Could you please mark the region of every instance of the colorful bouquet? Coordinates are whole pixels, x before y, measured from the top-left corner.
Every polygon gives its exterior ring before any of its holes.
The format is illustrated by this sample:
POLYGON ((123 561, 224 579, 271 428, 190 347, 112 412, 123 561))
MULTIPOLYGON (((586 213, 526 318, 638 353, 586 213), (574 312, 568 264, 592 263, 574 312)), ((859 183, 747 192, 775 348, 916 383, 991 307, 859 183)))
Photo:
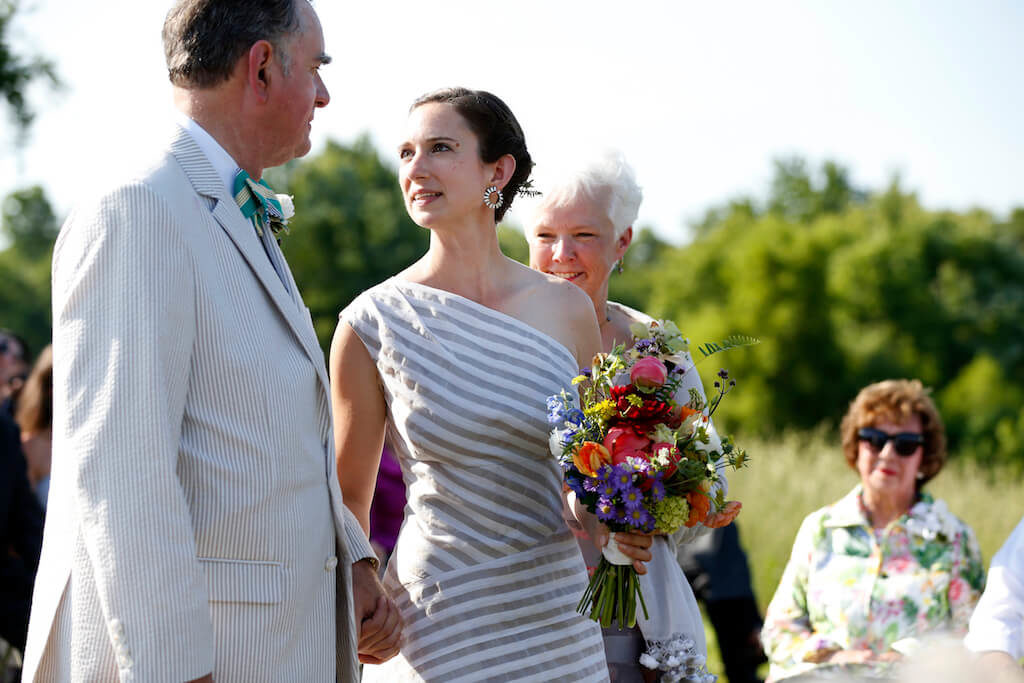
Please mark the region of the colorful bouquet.
MULTIPOLYGON (((689 344, 672 321, 654 321, 649 324, 637 323, 632 326, 633 348, 618 345, 608 354, 598 354, 573 382, 580 386, 580 403, 568 391, 548 398, 551 449, 562 465, 565 482, 583 505, 614 532, 654 532, 672 534, 684 526, 724 527, 738 515, 741 503, 725 500, 718 482, 720 466, 742 467, 748 457, 727 438, 718 439, 709 419, 719 404, 736 384, 723 369, 713 383, 715 391, 707 406, 698 390, 690 388, 683 400, 677 395, 687 372, 695 372, 688 356, 689 344)), ((621 629, 635 626, 637 601, 647 618, 647 609, 633 565, 609 540, 577 609, 607 627, 614 620, 621 629)), ((705 357, 726 349, 757 343, 756 339, 737 336, 698 348, 705 357)))

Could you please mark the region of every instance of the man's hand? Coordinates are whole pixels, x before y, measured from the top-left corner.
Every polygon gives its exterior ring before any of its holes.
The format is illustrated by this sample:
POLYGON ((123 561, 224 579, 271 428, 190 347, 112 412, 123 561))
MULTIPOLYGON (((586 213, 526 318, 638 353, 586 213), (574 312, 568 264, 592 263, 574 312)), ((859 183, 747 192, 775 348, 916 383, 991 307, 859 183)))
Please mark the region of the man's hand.
POLYGON ((197 679, 194 679, 187 683, 213 683, 212 673, 197 679))
POLYGON ((352 565, 352 580, 355 622, 358 630, 358 651, 359 661, 366 664, 378 664, 386 661, 398 653, 401 641, 403 623, 397 607, 392 600, 388 598, 374 568, 368 560, 360 560, 352 565))

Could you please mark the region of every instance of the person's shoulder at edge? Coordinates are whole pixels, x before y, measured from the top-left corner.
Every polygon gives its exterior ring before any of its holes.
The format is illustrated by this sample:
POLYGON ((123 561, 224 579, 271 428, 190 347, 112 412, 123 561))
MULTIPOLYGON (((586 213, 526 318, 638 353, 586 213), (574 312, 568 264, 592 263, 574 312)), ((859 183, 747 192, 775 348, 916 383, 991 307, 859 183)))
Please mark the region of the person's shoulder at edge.
POLYGON ((621 303, 609 300, 606 305, 611 309, 617 311, 632 322, 640 322, 645 324, 649 324, 656 319, 650 315, 621 303))

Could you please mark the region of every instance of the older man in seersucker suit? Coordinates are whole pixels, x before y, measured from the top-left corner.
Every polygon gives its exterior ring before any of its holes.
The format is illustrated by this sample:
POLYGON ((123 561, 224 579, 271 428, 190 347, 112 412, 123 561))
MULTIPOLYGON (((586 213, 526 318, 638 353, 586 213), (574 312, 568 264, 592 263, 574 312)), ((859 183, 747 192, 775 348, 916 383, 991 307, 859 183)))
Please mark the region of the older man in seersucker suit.
POLYGON ((318 71, 327 61, 320 22, 307 0, 179 0, 168 15, 162 34, 180 122, 152 168, 74 211, 59 236, 53 262, 54 404, 52 489, 25 659, 26 681, 348 681, 358 679, 358 660, 378 662, 397 652, 401 621, 376 578, 372 548, 342 500, 333 459, 328 379, 312 323, 274 236, 287 213, 278 198, 259 182, 263 169, 308 153, 312 115, 330 99, 318 71))

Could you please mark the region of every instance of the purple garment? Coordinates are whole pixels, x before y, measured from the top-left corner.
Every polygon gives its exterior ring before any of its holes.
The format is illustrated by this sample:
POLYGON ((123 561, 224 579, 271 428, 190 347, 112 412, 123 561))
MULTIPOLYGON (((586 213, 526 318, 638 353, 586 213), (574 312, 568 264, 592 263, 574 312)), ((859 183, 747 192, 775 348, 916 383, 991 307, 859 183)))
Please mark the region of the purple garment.
POLYGON ((393 551, 404 516, 404 509, 406 502, 405 487, 400 466, 389 448, 385 446, 382 453, 374 494, 370 509, 370 540, 380 545, 389 554, 393 551))

